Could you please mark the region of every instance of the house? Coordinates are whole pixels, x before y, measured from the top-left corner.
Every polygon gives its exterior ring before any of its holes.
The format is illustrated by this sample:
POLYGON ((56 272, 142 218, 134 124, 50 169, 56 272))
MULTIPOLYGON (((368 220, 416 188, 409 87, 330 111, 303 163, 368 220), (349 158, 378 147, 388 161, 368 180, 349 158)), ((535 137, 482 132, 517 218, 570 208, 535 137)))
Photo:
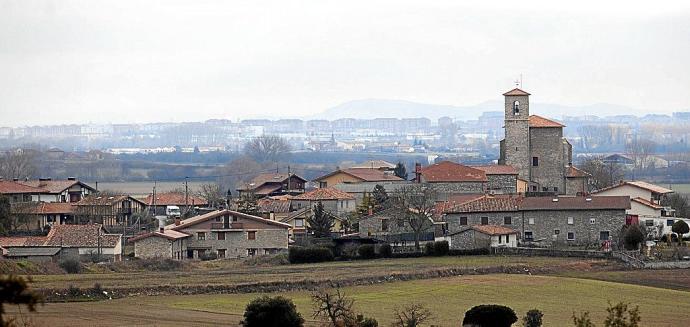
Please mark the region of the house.
POLYGON ((443 161, 422 168, 420 164, 416 164, 415 169, 415 182, 431 184, 438 189, 439 193, 447 194, 470 193, 483 193, 487 190, 488 179, 484 170, 471 167, 449 161, 443 161))
POLYGON ((346 183, 378 182, 405 182, 402 178, 395 176, 392 172, 369 168, 350 168, 348 169, 340 169, 315 179, 314 182, 318 183, 320 188, 332 187, 339 184, 346 183))
POLYGON ((44 190, 38 188, 25 185, 18 182, 18 179, 14 179, 16 180, 10 181, 0 180, 0 195, 8 197, 10 202, 25 202, 38 201, 39 194, 46 192, 44 190))
POLYGON ((61 248, 59 247, 12 247, 4 248, 0 247, 0 250, 2 254, 2 257, 9 259, 22 260, 26 260, 34 262, 57 262, 61 248))
POLYGON ((65 224, 74 222, 74 207, 72 203, 50 202, 16 202, 11 204, 11 212, 13 217, 16 222, 16 228, 20 230, 43 230, 48 226, 65 224))
POLYGON ((660 205, 666 196, 674 192, 673 190, 649 183, 641 181, 620 181, 618 184, 595 191, 592 195, 599 196, 628 196, 632 199, 637 198, 642 198, 656 204, 660 205))
POLYGON ((516 230, 502 226, 492 225, 475 225, 468 228, 449 234, 450 241, 449 245, 451 249, 470 250, 497 247, 517 247, 518 232, 516 230))
MULTIPOLYGON (((313 211, 311 207, 306 206, 291 212, 284 218, 279 221, 288 224, 292 227, 290 231, 290 236, 294 238, 302 236, 308 232, 310 227, 308 219, 313 216, 313 211)), ((334 215, 333 216, 334 224, 331 232, 335 235, 343 234, 343 224, 344 218, 334 215)))
POLYGON ((396 164, 391 163, 383 160, 370 160, 363 163, 355 165, 349 168, 360 169, 375 169, 383 171, 388 171, 392 172, 396 167, 396 164))
POLYGON ((32 201, 39 202, 66 202, 73 203, 77 202, 91 194, 96 192, 96 189, 84 183, 77 180, 76 178, 71 177, 66 180, 53 180, 50 178, 42 178, 37 180, 19 181, 17 182, 21 184, 42 190, 36 197, 32 197, 32 201))
POLYGON ((565 194, 572 195, 584 195, 590 192, 589 181, 592 175, 578 168, 573 166, 566 167, 566 173, 565 194))
POLYGON ((297 196, 293 197, 291 201, 293 208, 299 209, 306 208, 312 208, 318 204, 316 203, 321 203, 325 210, 336 216, 341 216, 347 213, 355 211, 356 209, 355 197, 349 194, 334 188, 330 188, 319 188, 297 196))
POLYGON ((240 196, 251 194, 258 197, 262 197, 288 194, 293 195, 304 193, 307 180, 293 173, 264 173, 257 176, 248 183, 237 189, 240 196))
POLYGON ((74 204, 74 214, 76 223, 91 222, 101 223, 106 226, 111 226, 122 225, 127 226, 135 223, 132 218, 138 213, 145 213, 146 209, 146 205, 144 202, 127 195, 105 195, 98 194, 89 196, 74 204))
POLYGON ((147 257, 171 257, 177 259, 203 258, 207 256, 214 255, 220 258, 235 258, 274 253, 288 249, 288 233, 290 225, 272 220, 228 210, 218 210, 209 213, 182 220, 177 220, 172 224, 165 226, 163 230, 149 233, 147 237, 136 236, 132 241, 137 251, 134 256, 147 257), (169 231, 177 232, 188 235, 187 237, 169 231), (183 238, 185 241, 175 241, 183 238))
POLYGON ((291 202, 292 196, 288 195, 284 195, 282 196, 272 196, 263 198, 258 200, 257 203, 258 209, 262 217, 272 220, 280 221, 285 218, 289 216, 293 211, 291 202))
POLYGON ((343 183, 337 184, 332 188, 334 188, 354 196, 356 200, 356 204, 360 204, 364 198, 364 197, 372 194, 375 188, 379 185, 383 187, 387 194, 392 194, 401 189, 410 186, 411 182, 405 181, 398 181, 396 182, 372 182, 350 183, 343 183))
POLYGON ((523 244, 533 244, 548 246, 558 243, 564 243, 570 245, 584 245, 599 244, 604 241, 617 241, 618 233, 626 221, 626 210, 630 208, 630 199, 626 196, 596 197, 574 196, 540 197, 529 197, 509 195, 484 195, 484 196, 466 201, 445 209, 443 217, 450 235, 477 225, 494 225, 513 229, 519 233, 519 241, 523 244))
POLYGON ((152 213, 154 215, 166 215, 166 210, 167 206, 175 206, 182 208, 187 206, 194 207, 204 207, 208 206, 208 202, 204 199, 194 195, 180 192, 167 192, 165 193, 156 193, 154 198, 154 194, 149 194, 143 201, 147 206, 147 211, 152 213))
MULTIPOLYGON (((410 248, 414 246, 415 240, 414 230, 403 220, 396 218, 398 214, 395 209, 389 209, 374 213, 361 218, 358 223, 359 227, 358 232, 360 238, 373 238, 388 243, 395 248, 410 248)), ((437 237, 443 237, 443 223, 435 220, 430 216, 428 225, 420 234, 420 244, 435 241, 437 237)))
POLYGON ((52 261, 55 255, 60 259, 91 260, 94 256, 104 260, 117 261, 121 260, 122 250, 122 234, 107 234, 102 226, 97 224, 88 225, 53 225, 47 236, 28 236, 0 237, 0 247, 8 251, 8 257, 29 257, 38 261, 49 260, 44 256, 49 256, 52 261), (55 248, 60 250, 55 252, 55 248))
POLYGON ((473 168, 481 170, 486 174, 487 179, 486 190, 498 194, 513 194, 518 193, 518 172, 514 167, 507 165, 482 165, 480 166, 470 166, 473 168))

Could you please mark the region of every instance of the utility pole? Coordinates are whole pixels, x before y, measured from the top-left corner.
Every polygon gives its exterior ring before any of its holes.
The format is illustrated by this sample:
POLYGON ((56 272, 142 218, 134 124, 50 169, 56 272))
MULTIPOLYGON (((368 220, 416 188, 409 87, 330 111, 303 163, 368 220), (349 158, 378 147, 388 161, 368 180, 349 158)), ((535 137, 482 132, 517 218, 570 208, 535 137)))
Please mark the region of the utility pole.
POLYGON ((189 211, 189 207, 188 190, 188 176, 185 176, 185 214, 189 211))

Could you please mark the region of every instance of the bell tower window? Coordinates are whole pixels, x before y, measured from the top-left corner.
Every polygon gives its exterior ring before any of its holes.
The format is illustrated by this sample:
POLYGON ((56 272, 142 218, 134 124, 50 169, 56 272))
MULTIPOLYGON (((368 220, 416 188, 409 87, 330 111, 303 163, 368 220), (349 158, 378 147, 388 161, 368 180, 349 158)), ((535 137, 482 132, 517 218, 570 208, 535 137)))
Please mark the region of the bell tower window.
POLYGON ((520 110, 519 105, 520 105, 519 101, 514 101, 513 106, 513 114, 516 115, 520 115, 520 110))

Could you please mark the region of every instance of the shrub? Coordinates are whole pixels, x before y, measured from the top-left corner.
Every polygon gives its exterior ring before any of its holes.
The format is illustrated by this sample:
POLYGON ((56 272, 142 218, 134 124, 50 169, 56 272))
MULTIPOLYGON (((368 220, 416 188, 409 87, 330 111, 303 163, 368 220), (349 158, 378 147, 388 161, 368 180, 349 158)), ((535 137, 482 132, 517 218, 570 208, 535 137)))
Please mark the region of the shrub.
POLYGON ((288 259, 287 253, 277 253, 279 254, 267 255, 261 255, 252 257, 245 260, 243 264, 250 266, 270 266, 285 265, 290 263, 288 259))
POLYGON ((637 225, 631 225, 626 228, 623 235, 623 240, 624 246, 626 250, 638 250, 640 243, 644 242, 645 236, 641 229, 637 225))
POLYGON ((81 289, 72 285, 70 285, 67 291, 67 295, 72 298, 78 298, 82 296, 83 295, 81 289))
POLYGON ((339 256, 343 259, 355 259, 358 253, 358 245, 353 243, 349 243, 339 248, 340 250, 339 256))
POLYGON ((518 320, 518 319, 514 311, 508 307, 500 305, 479 305, 472 308, 466 312, 463 321, 463 325, 472 325, 480 327, 509 327, 518 320))
POLYGON ((293 302, 289 299, 279 296, 272 298, 268 296, 265 296, 252 300, 246 307, 243 320, 241 323, 242 326, 251 327, 277 327, 281 326, 290 327, 296 327, 303 326, 304 320, 299 312, 297 312, 296 307, 293 302))
POLYGON ((392 247, 388 244, 384 244, 380 246, 379 250, 379 254, 381 257, 388 258, 392 257, 393 253, 392 251, 392 247))
POLYGON ((376 257, 374 245, 370 244, 363 244, 358 247, 358 253, 361 258, 366 259, 371 259, 376 257))
POLYGON ((210 252, 205 254, 199 258, 203 261, 215 260, 218 258, 216 253, 214 252, 210 252))
POLYGON ((540 310, 536 309, 533 309, 528 311, 523 319, 523 326, 526 327, 541 327, 543 323, 542 318, 543 318, 543 314, 540 310))
POLYGON ((304 248, 300 247, 290 247, 288 256, 290 263, 312 263, 329 261, 333 261, 334 257, 332 252, 330 249, 322 247, 308 247, 304 248))
POLYGON ((690 232, 690 227, 686 222, 682 220, 677 220, 672 226, 672 230, 673 232, 678 234, 679 238, 680 238, 685 234, 690 232))
POLYGON ((434 247, 435 255, 440 256, 444 256, 449 254, 449 243, 446 241, 437 241, 439 242, 434 242, 434 247))
POLYGON ((169 258, 163 259, 155 258, 150 259, 144 259, 132 261, 140 269, 151 271, 173 271, 181 269, 184 265, 183 261, 174 260, 169 258))
POLYGON ((82 269, 82 265, 81 264, 78 260, 70 259, 66 259, 64 260, 63 260, 59 263, 60 267, 68 273, 73 274, 77 274, 81 273, 82 269))
POLYGON ((433 243, 429 242, 428 242, 426 243, 425 244, 424 251, 425 255, 430 256, 435 255, 435 248, 433 243))
POLYGON ((368 317, 364 317, 363 315, 359 314, 358 314, 356 318, 356 319, 355 323, 357 327, 378 327, 378 323, 376 319, 368 317))

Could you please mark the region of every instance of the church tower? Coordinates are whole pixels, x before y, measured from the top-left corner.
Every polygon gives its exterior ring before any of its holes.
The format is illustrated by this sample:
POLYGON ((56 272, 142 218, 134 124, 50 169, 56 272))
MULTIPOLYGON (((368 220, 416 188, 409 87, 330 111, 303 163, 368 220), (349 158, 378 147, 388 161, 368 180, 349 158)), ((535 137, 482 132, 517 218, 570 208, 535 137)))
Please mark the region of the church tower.
POLYGON ((519 177, 525 180, 531 180, 530 171, 530 150, 529 105, 529 96, 530 94, 518 88, 512 90, 503 94, 505 99, 505 119, 504 123, 505 137, 501 145, 501 163, 512 166, 519 172, 519 177))

